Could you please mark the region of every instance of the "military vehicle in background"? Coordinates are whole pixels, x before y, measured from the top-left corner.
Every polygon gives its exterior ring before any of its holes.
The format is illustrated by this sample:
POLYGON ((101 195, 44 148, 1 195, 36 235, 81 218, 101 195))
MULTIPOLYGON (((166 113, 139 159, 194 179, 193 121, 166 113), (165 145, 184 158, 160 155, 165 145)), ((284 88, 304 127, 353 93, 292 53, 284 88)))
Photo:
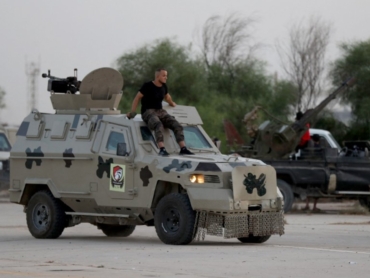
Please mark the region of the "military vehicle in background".
POLYGON ((8 133, 4 128, 0 127, 0 191, 7 190, 9 187, 9 177, 10 173, 9 164, 9 159, 11 147, 11 145, 8 139, 7 135, 8 133))
POLYGON ((284 233, 283 200, 276 183, 276 173, 273 168, 258 160, 224 155, 220 153, 202 127, 202 121, 196 109, 189 106, 163 107, 183 125, 186 144, 196 155, 181 156, 172 131, 165 130, 164 141, 169 157, 158 156, 159 150, 153 135, 139 115, 131 120, 117 110, 122 94, 123 79, 120 73, 110 68, 102 68, 91 72, 81 82, 77 80, 77 75, 64 79, 50 76, 50 72, 42 76, 49 78, 48 85, 55 114, 46 114, 34 111, 25 118, 18 131, 17 138, 10 155, 11 166, 10 179, 10 201, 24 206, 29 231, 36 238, 58 238, 65 228, 82 223, 91 223, 108 236, 128 237, 138 225, 154 226, 161 241, 167 244, 188 244, 194 239, 204 239, 206 234, 238 239, 244 243, 263 243, 272 235, 284 233))
POLYGON ((11 146, 13 145, 16 139, 16 134, 18 130, 19 126, 15 125, 2 124, 1 126, 0 124, 0 132, 5 134, 11 146))
POLYGON ((295 149, 301 138, 308 128, 307 124, 333 99, 349 87, 353 85, 355 80, 351 78, 343 84, 320 103, 317 107, 306 111, 301 119, 291 124, 285 124, 275 118, 264 122, 257 127, 252 122, 261 108, 257 107, 245 115, 244 120, 248 134, 253 136, 252 144, 244 145, 241 137, 229 121, 225 121, 224 125, 229 144, 235 152, 242 156, 259 159, 274 167, 277 173, 277 183, 284 197, 284 207, 285 213, 292 208, 294 197, 299 197, 304 200, 309 197, 316 198, 328 197, 335 198, 358 198, 363 205, 370 207, 370 159, 368 155, 368 146, 359 143, 355 152, 353 148, 354 144, 347 143, 347 148, 339 150, 325 140, 323 134, 318 134, 320 138, 320 147, 314 147, 311 139, 306 148, 300 150, 297 154, 295 149))

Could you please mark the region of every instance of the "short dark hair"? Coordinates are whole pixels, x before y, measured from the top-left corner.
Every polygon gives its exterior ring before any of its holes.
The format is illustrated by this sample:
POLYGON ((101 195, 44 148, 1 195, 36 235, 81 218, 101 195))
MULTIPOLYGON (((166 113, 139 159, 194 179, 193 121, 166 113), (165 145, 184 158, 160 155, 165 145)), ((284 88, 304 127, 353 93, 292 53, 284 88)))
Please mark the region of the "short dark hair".
POLYGON ((296 120, 300 120, 303 116, 303 113, 300 111, 299 110, 296 114, 296 120))
POLYGON ((312 135, 312 138, 314 142, 319 142, 320 138, 320 135, 316 134, 312 135))
POLYGON ((157 68, 155 71, 156 74, 161 72, 162 71, 168 71, 164 68, 157 68))

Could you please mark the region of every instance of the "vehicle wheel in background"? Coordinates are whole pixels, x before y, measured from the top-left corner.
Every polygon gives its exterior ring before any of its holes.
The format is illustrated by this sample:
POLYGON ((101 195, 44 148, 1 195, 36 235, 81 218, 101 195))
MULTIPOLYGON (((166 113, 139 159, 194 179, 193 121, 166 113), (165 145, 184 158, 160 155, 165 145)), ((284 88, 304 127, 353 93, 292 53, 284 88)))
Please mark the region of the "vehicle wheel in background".
POLYGON ((294 195, 292 190, 289 184, 284 181, 280 179, 277 179, 277 183, 278 187, 281 192, 283 196, 284 202, 284 212, 286 213, 290 211, 293 205, 294 199, 294 195))
POLYGON ((271 236, 270 235, 268 236, 257 236, 249 235, 251 236, 247 237, 238 238, 239 241, 243 243, 263 243, 267 241, 271 236))
POLYGON ((362 206, 369 211, 370 211, 370 198, 368 197, 363 197, 365 198, 360 198, 359 201, 360 205, 362 206))
POLYGON ((114 225, 102 224, 98 224, 98 229, 101 229, 104 234, 109 237, 127 237, 131 235, 135 229, 137 227, 134 225, 114 225))

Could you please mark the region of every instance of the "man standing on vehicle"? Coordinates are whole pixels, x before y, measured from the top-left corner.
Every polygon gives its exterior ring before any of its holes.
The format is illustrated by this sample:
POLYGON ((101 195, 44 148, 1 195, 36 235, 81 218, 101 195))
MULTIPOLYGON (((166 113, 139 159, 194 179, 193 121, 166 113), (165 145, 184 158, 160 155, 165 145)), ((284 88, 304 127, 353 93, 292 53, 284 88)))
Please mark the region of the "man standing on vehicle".
MULTIPOLYGON (((308 143, 311 138, 309 130, 310 126, 310 124, 308 123, 306 124, 307 130, 303 135, 301 138, 299 143, 297 147, 296 148, 296 153, 299 149, 303 149, 307 147, 308 143)), ((300 111, 296 113, 296 121, 298 121, 303 117, 303 113, 300 111)))
POLYGON ((176 104, 172 99, 168 91, 166 83, 167 79, 167 71, 161 67, 155 71, 155 80, 144 83, 138 92, 132 103, 131 112, 127 113, 127 117, 132 118, 136 113, 136 109, 140 100, 141 102, 141 113, 143 121, 147 124, 150 129, 155 131, 155 135, 158 146, 160 148, 159 155, 165 156, 169 155, 164 146, 164 142, 163 134, 164 128, 168 128, 172 130, 181 149, 179 155, 194 155, 186 147, 184 140, 183 128, 176 119, 167 113, 162 106, 162 101, 165 100, 171 106, 175 108, 176 104))

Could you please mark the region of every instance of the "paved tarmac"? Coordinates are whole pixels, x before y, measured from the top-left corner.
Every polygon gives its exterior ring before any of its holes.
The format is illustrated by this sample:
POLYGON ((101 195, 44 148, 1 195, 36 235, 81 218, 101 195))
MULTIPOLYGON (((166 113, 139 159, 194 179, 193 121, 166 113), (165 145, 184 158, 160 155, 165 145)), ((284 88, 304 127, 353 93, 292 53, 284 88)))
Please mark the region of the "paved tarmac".
POLYGON ((284 236, 273 236, 263 244, 243 244, 235 239, 228 240, 206 235, 206 240, 185 246, 172 246, 163 244, 158 238, 153 227, 138 227, 129 238, 108 238, 93 226, 86 223, 66 229, 60 238, 55 240, 38 240, 33 238, 28 231, 22 206, 9 203, 4 199, 0 199, 0 277, 163 277, 307 277, 369 277, 370 269, 370 216, 353 211, 354 202, 336 205, 318 204, 322 210, 321 214, 302 213, 297 209, 295 213, 287 214, 284 236))

